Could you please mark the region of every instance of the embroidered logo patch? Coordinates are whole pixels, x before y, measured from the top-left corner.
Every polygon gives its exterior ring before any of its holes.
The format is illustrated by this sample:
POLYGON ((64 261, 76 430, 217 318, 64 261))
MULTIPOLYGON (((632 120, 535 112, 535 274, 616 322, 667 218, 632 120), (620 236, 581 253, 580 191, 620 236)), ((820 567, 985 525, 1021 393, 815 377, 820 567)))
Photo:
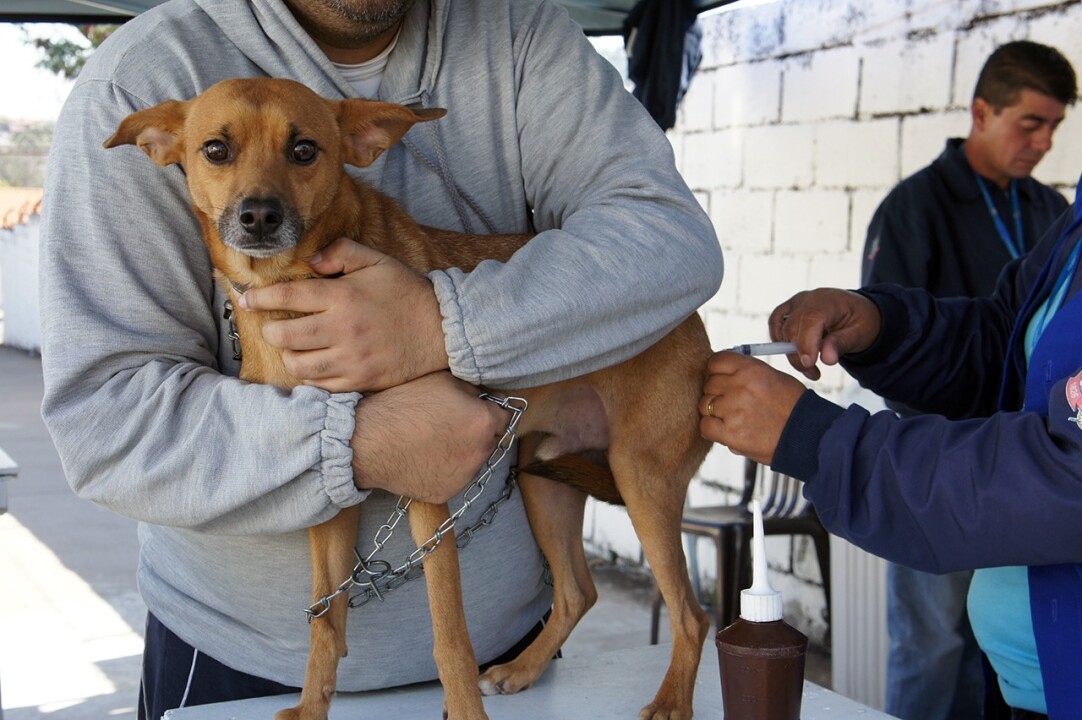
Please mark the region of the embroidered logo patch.
POLYGON ((1066 399, 1070 408, 1075 411, 1075 415, 1067 419, 1073 422, 1082 430, 1082 372, 1074 376, 1070 377, 1067 381, 1065 389, 1066 399))

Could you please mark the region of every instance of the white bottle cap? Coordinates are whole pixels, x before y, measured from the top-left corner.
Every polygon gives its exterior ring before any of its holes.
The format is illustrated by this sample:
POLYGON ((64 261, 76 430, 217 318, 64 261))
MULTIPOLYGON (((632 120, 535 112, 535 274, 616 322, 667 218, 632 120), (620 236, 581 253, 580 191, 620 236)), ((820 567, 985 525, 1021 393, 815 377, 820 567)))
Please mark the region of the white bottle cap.
POLYGON ((754 531, 752 545, 753 577, 752 587, 741 591, 741 619, 753 622, 771 622, 781 620, 783 616, 783 606, 781 593, 773 589, 769 583, 761 506, 757 498, 751 502, 750 507, 753 514, 753 527, 754 531))

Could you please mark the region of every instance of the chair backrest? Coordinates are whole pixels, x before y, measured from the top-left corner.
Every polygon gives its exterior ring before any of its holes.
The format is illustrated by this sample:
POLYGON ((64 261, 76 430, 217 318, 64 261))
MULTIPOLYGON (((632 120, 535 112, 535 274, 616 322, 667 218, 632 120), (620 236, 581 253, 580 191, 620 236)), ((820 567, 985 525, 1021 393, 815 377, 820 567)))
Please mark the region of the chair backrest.
POLYGON ((740 503, 745 506, 757 497, 760 501, 764 517, 798 517, 809 511, 810 504, 802 494, 803 482, 775 471, 748 458, 745 462, 745 481, 740 503))

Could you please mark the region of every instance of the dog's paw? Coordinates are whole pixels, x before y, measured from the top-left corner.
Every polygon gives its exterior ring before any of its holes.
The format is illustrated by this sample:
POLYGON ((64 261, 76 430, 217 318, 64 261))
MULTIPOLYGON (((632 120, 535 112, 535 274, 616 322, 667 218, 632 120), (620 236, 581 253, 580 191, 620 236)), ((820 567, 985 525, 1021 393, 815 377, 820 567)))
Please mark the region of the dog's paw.
POLYGON ((274 720, 327 720, 327 713, 326 709, 319 711, 312 711, 301 706, 282 710, 275 714, 274 720))
POLYGON ((533 674, 516 668, 514 662, 489 668, 480 678, 479 685, 482 694, 486 696, 514 694, 528 688, 533 682, 533 674))
POLYGON ((502 694, 497 684, 483 676, 478 683, 481 691, 484 696, 490 696, 502 694))
POLYGON ((655 701, 641 710, 638 716, 638 720, 690 720, 692 717, 692 710, 690 706, 679 704, 666 704, 655 701))

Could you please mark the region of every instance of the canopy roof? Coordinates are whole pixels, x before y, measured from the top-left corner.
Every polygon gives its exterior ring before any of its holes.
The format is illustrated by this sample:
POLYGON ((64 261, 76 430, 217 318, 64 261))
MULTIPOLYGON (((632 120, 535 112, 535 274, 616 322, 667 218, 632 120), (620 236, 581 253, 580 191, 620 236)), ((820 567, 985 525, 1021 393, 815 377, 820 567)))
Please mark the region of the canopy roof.
MULTIPOLYGON (((62 22, 82 24, 107 23, 119 23, 165 0, 0 0, 0 21, 13 22, 62 22)), ((571 16, 591 35, 620 34, 622 26, 622 21, 637 0, 557 0, 568 9, 571 16)), ((695 4, 701 11, 726 4, 735 0, 694 0, 695 4)))

